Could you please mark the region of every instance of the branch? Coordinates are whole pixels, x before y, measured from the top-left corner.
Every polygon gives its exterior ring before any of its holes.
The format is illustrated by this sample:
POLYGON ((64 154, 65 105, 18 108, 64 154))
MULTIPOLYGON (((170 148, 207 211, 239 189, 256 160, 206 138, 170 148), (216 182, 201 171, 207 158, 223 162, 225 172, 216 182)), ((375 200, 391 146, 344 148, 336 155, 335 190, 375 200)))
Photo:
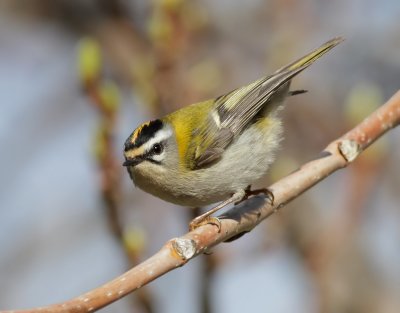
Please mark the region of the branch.
POLYGON ((329 144, 319 157, 303 165, 300 169, 268 187, 275 195, 275 202, 273 206, 261 197, 254 197, 228 211, 221 220, 221 233, 212 225, 205 225, 178 238, 171 239, 155 254, 151 257, 122 275, 107 283, 80 296, 62 303, 29 310, 11 311, 15 313, 30 312, 91 312, 99 309, 138 289, 168 272, 183 265, 193 258, 221 242, 234 238, 243 233, 251 231, 260 222, 276 212, 286 204, 337 170, 347 166, 364 150, 387 131, 400 124, 400 90, 391 99, 345 135, 329 144))

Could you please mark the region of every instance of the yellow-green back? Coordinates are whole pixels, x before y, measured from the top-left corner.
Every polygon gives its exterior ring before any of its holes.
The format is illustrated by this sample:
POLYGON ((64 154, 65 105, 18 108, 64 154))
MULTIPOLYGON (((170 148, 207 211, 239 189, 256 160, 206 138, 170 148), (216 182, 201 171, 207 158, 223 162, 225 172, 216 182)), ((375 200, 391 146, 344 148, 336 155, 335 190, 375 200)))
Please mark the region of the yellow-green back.
POLYGON ((206 126, 209 115, 212 111, 215 101, 214 99, 211 99, 184 107, 166 116, 165 120, 171 124, 175 131, 180 161, 180 164, 185 167, 190 168, 191 166, 192 158, 188 157, 188 154, 196 152, 192 149, 200 145, 201 138, 194 133, 200 128, 206 126))

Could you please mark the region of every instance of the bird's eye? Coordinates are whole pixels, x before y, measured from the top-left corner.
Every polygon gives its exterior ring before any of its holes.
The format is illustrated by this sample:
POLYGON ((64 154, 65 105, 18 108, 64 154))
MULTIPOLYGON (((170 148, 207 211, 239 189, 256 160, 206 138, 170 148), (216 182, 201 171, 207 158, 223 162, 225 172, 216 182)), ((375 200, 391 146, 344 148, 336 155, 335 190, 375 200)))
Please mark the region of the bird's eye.
POLYGON ((155 154, 161 154, 163 150, 163 146, 159 143, 155 143, 157 144, 154 144, 152 148, 152 152, 155 154))

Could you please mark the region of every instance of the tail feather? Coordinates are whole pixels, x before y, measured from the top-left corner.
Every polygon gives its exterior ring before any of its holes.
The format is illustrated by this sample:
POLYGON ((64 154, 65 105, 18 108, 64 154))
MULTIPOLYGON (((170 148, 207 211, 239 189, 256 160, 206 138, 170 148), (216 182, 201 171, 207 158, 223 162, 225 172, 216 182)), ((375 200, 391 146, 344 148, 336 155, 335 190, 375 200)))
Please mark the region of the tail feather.
POLYGON ((344 38, 340 37, 336 37, 328 41, 310 53, 287 65, 277 70, 275 73, 276 74, 288 71, 294 70, 300 67, 307 67, 338 44, 344 41, 344 38))

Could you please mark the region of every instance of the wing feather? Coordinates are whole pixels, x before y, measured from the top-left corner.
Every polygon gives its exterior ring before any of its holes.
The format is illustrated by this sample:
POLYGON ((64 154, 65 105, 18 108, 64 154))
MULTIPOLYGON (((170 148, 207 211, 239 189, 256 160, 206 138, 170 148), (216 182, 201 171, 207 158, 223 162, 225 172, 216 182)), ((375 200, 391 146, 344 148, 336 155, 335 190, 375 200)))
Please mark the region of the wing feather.
POLYGON ((194 158, 193 169, 200 169, 211 165, 220 160, 225 150, 241 132, 252 123, 259 112, 267 105, 273 105, 275 101, 273 99, 274 96, 288 96, 288 87, 292 78, 308 67, 317 59, 342 41, 344 39, 338 38, 334 38, 305 56, 280 69, 273 74, 258 80, 244 87, 236 89, 229 93, 216 99, 214 105, 214 109, 210 114, 206 122, 206 126, 201 127, 202 131, 198 132, 199 140, 195 140, 196 146, 194 158))

